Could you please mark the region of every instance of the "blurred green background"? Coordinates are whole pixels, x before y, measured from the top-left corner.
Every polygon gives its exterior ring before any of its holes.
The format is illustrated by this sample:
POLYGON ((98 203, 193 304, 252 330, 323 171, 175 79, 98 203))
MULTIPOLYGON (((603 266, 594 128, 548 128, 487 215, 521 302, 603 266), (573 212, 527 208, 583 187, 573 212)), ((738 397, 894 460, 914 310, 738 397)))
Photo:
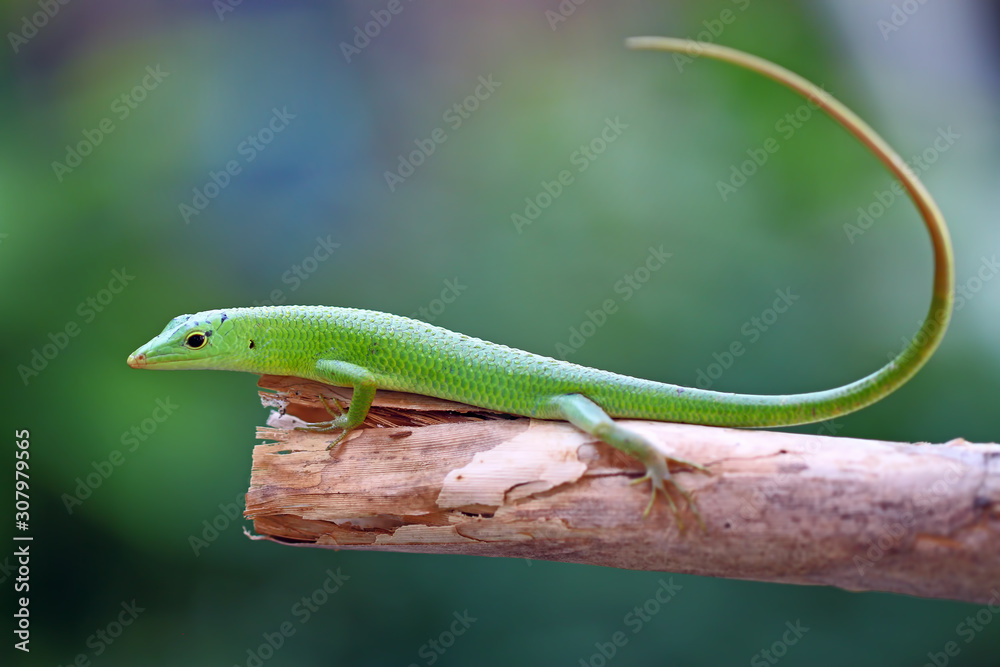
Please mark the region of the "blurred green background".
MULTIPOLYGON (((270 302, 353 306, 411 315, 424 308, 437 325, 549 355, 608 297, 621 307, 569 360, 684 385, 711 373, 713 389, 783 394, 829 388, 871 372, 915 332, 929 297, 931 252, 911 203, 891 201, 860 235, 847 229, 887 191, 891 180, 860 146, 782 87, 723 64, 624 50, 623 38, 639 33, 708 38, 770 58, 816 81, 867 119, 902 155, 933 157, 920 173, 951 223, 964 298, 940 351, 916 378, 885 401, 836 423, 840 436, 915 441, 998 441, 1000 229, 997 17, 988 3, 792 2, 386 2, 52 2, 3 3, 0 19, 7 42, 0 56, 0 262, 6 430, 31 429, 31 655, 4 646, 3 664, 186 665, 685 665, 772 664, 764 654, 793 623, 810 629, 780 660, 787 665, 923 665, 950 641, 959 642, 953 665, 1000 665, 1000 619, 966 641, 956 628, 979 606, 896 596, 513 560, 298 549, 247 540, 241 518, 256 425, 265 420, 252 375, 218 373, 149 374, 128 369, 124 358, 179 313, 270 302), (634 635, 626 615, 650 598, 665 578, 683 588, 634 635), (725 198, 719 185, 771 136, 781 148, 725 198), (672 256, 628 299, 614 287, 660 246, 672 256), (340 590, 306 617, 298 603, 339 571, 340 590), (765 330, 751 323, 769 308, 779 289, 799 298, 765 330), (610 121, 619 128, 599 156, 580 156, 610 121), (574 177, 551 202, 539 196, 563 169, 574 177), (736 340, 748 350, 726 368, 710 366, 736 340), (622 629, 630 641, 607 660, 598 647, 622 629), (525 198, 548 205, 526 226, 511 219, 530 208, 525 198), (285 622, 296 630, 274 652, 265 643, 285 622), (477 619, 449 645, 453 614, 477 619), (410 174, 399 161, 438 138, 410 174), (434 302, 451 282, 460 294, 442 310, 434 302)), ((0 555, 7 623, 13 612, 14 561, 10 545, 0 555)))

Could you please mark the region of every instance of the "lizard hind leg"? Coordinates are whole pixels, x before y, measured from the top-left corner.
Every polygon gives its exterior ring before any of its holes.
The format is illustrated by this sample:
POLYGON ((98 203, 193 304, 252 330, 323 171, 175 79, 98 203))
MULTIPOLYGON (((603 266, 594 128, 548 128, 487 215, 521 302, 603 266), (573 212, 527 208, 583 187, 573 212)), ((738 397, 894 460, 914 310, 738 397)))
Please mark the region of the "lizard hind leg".
POLYGON ((680 511, 671 495, 668 485, 685 499, 687 506, 704 529, 704 523, 690 494, 675 481, 669 470, 670 463, 708 473, 706 467, 693 462, 663 454, 648 438, 617 423, 598 405, 582 394, 564 394, 553 398, 551 403, 558 417, 569 422, 578 428, 640 461, 646 468, 645 474, 631 483, 636 484, 649 481, 651 485, 651 497, 643 515, 648 516, 654 505, 658 490, 663 493, 678 523, 678 527, 683 530, 683 524, 680 511))

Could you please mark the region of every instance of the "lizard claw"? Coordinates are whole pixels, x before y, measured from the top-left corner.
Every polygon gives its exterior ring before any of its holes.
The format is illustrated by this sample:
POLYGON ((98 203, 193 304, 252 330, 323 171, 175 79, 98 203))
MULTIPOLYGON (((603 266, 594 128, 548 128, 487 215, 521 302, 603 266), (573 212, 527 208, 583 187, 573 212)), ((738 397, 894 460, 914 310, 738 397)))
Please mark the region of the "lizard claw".
POLYGON ((350 430, 345 428, 336 438, 329 443, 327 447, 327 451, 331 451, 345 439, 350 430))
POLYGON ((324 396, 320 395, 319 400, 330 415, 336 418, 332 420, 312 423, 304 426, 296 426, 294 430, 310 432, 325 432, 340 429, 345 429, 328 445, 327 450, 331 450, 344 440, 350 429, 345 427, 345 423, 347 418, 342 408, 336 398, 333 399, 333 408, 324 396))
POLYGON ((706 525, 690 494, 673 479, 667 464, 671 462, 703 472, 707 474, 711 474, 709 470, 702 465, 681 459, 656 455, 651 462, 646 462, 646 473, 641 477, 631 481, 633 485, 649 481, 652 487, 650 500, 643 513, 644 518, 650 514, 655 503, 658 491, 663 493, 677 522, 680 531, 684 532, 684 526, 680 511, 669 490, 667 484, 683 497, 689 510, 693 513, 704 532, 706 525))
POLYGON ((303 426, 295 426, 293 430, 313 432, 322 432, 332 430, 336 427, 334 421, 326 421, 322 422, 316 422, 303 426))
POLYGON ((325 432, 337 429, 343 429, 341 433, 334 438, 327 446, 328 451, 333 449, 344 440, 351 429, 345 428, 342 423, 338 423, 338 419, 333 421, 319 422, 314 423, 304 426, 295 426, 294 430, 310 432, 325 432))
POLYGON ((333 399, 335 409, 330 405, 325 396, 321 394, 319 396, 319 400, 330 415, 335 417, 339 417, 343 415, 344 411, 337 398, 333 399))

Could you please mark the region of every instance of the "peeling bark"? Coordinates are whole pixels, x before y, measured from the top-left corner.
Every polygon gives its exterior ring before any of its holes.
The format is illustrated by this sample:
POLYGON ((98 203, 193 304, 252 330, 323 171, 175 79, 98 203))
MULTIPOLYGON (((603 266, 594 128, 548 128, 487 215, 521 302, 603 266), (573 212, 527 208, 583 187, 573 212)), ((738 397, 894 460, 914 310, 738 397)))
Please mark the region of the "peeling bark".
POLYGON ((302 546, 532 558, 775 582, 836 586, 850 590, 873 590, 984 603, 1000 596, 1000 445, 952 441, 943 445, 911 444, 642 421, 627 422, 673 454, 709 467, 711 475, 678 470, 676 480, 693 494, 707 526, 701 531, 688 510, 681 508, 687 530, 681 530, 662 498, 647 519, 642 517, 649 489, 628 484, 642 473, 642 465, 565 423, 529 420, 431 398, 380 391, 366 423, 331 453, 325 449, 332 435, 291 430, 300 417, 312 422, 330 419, 318 396, 347 402, 351 391, 294 378, 263 376, 260 386, 280 393, 260 392, 264 403, 279 409, 257 433, 267 443, 256 446, 246 512, 260 538, 302 546))

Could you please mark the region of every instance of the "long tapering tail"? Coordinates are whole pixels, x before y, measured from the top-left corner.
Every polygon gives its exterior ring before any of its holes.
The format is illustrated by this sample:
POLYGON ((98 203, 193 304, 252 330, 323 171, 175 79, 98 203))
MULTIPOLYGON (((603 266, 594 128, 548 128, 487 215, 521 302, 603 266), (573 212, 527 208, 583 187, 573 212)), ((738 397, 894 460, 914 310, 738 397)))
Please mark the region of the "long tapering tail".
POLYGON ((857 410, 879 400, 899 387, 918 371, 938 347, 951 317, 954 295, 954 262, 949 234, 942 215, 929 193, 913 172, 893 149, 853 112, 822 89, 793 72, 761 58, 727 47, 692 40, 658 37, 632 37, 625 42, 629 48, 675 52, 721 60, 758 72, 794 90, 813 101, 871 150, 904 187, 923 218, 931 239, 934 257, 933 292, 929 311, 919 331, 901 353, 881 369, 855 382, 831 390, 783 396, 746 395, 687 389, 683 401, 675 404, 681 414, 672 415, 667 419, 734 426, 780 426, 820 421, 857 410))

